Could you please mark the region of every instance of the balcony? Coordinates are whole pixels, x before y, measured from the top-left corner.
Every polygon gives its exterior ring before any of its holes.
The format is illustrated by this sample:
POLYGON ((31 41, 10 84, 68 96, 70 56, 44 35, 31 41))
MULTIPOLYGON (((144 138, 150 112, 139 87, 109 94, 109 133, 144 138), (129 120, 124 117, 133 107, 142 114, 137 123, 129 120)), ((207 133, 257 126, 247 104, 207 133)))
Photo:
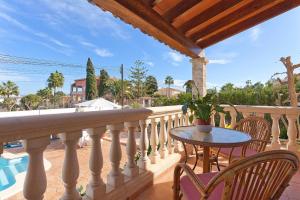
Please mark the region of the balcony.
MULTIPOLYGON (((188 116, 181 113, 181 106, 167 106, 147 109, 103 111, 33 116, 5 118, 0 121, 0 127, 1 143, 18 140, 23 140, 24 148, 4 150, 4 154, 18 154, 26 151, 29 155, 29 162, 27 172, 15 185, 20 187, 13 192, 20 191, 15 194, 1 193, 11 199, 94 199, 172 199, 172 176, 174 165, 181 160, 182 147, 180 143, 171 139, 167 133, 173 127, 189 125, 188 116), (77 143, 83 132, 88 133, 91 139, 85 147, 79 149, 77 143), (50 140, 51 134, 58 134, 60 140, 50 140), (85 192, 81 197, 77 190, 81 186, 85 192), (152 151, 147 151, 150 144, 152 151)), ((267 114, 271 116, 272 122, 272 138, 267 149, 287 149, 299 153, 299 145, 297 141, 296 121, 300 112, 300 108, 282 107, 252 106, 236 106, 237 110, 245 117, 250 115, 263 116, 267 114), (287 141, 279 140, 280 131, 278 123, 281 116, 285 116, 288 120, 287 141)), ((300 184, 300 171, 294 177, 281 199, 297 199, 296 190, 300 184)), ((230 113, 230 119, 226 121, 233 127, 237 122, 237 114, 232 107, 224 105, 225 109, 230 113)), ((219 115, 219 126, 226 127, 225 115, 219 115)), ((200 163, 196 170, 201 170, 200 163)), ((216 170, 214 165, 212 170, 216 170)))

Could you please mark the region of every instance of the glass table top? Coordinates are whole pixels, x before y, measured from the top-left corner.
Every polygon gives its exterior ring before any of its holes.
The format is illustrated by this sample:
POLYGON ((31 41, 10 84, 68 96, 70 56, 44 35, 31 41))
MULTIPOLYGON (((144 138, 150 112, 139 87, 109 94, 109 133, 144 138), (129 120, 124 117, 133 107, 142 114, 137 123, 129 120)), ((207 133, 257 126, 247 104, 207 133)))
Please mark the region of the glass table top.
POLYGON ((249 142, 250 142, 251 138, 249 134, 242 132, 230 129, 221 128, 217 127, 213 127, 211 132, 209 133, 199 132, 196 126, 186 126, 184 127, 179 127, 171 129, 170 134, 170 136, 174 139, 187 143, 198 145, 206 146, 219 147, 229 147, 240 146, 249 142))

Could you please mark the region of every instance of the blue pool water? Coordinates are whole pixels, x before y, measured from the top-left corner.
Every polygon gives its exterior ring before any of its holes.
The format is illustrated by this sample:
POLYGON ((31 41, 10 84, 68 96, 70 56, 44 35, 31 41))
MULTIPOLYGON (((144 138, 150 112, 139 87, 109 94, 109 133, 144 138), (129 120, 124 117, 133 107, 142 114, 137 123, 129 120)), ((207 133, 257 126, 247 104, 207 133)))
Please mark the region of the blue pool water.
POLYGON ((28 164, 28 156, 26 156, 22 157, 13 159, 7 159, 0 157, 0 191, 2 191, 8 188, 13 185, 16 181, 15 179, 15 175, 23 172, 27 170, 28 164))

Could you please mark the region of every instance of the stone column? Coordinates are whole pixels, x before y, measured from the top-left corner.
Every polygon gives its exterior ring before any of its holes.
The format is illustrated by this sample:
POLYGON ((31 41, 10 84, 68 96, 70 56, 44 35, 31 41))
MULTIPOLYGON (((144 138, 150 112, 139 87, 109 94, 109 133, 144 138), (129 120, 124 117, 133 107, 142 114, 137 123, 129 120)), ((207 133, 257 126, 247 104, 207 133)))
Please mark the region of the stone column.
POLYGON ((37 138, 31 139, 27 139, 23 141, 26 152, 29 154, 29 162, 24 184, 23 188, 23 192, 25 199, 40 200, 44 199, 44 192, 46 191, 47 183, 43 160, 43 153, 47 146, 50 142, 49 136, 37 138))
MULTIPOLYGON (((198 89, 201 96, 205 96, 206 94, 206 65, 208 64, 208 60, 205 57, 204 51, 201 51, 198 58, 195 58, 191 59, 192 67, 192 78, 194 81, 198 89)), ((196 90, 197 89, 193 88, 193 94, 197 94, 196 90)))
POLYGON ((149 124, 150 123, 146 121, 148 120, 140 120, 141 135, 140 136, 140 142, 139 146, 141 151, 141 155, 138 161, 138 165, 140 169, 145 169, 147 170, 149 166, 150 162, 150 161, 147 154, 149 144, 148 137, 148 133, 147 128, 149 124))

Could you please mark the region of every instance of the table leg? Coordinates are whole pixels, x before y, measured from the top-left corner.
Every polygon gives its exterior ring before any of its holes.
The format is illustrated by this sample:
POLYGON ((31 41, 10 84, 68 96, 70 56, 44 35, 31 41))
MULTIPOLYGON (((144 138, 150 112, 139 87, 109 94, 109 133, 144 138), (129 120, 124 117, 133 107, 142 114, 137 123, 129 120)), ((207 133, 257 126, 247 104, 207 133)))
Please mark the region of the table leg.
POLYGON ((185 163, 184 161, 185 165, 187 162, 188 156, 186 147, 184 142, 182 142, 183 148, 184 146, 185 158, 185 163))
POLYGON ((203 173, 207 173, 210 172, 210 147, 204 146, 203 149, 203 173))

